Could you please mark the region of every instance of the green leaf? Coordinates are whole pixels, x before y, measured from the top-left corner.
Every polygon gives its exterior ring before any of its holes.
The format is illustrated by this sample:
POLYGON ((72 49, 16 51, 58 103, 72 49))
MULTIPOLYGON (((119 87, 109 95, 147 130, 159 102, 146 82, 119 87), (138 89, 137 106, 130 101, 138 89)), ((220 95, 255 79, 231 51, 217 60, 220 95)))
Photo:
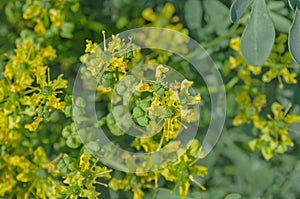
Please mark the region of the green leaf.
POLYGON ((200 2, 197 0, 187 0, 184 7, 185 19, 187 23, 187 26, 191 29, 195 29, 199 27, 200 27, 201 24, 203 11, 200 2))
POLYGON ((286 3, 283 1, 269 1, 267 5, 268 10, 271 12, 273 11, 283 16, 289 16, 290 12, 290 9, 286 7, 286 3))
MULTIPOLYGON (((178 190, 175 191, 175 193, 172 193, 172 190, 169 190, 164 188, 161 188, 157 189, 156 193, 153 198, 154 199, 181 199, 178 195, 178 190)), ((185 197, 185 199, 193 199, 190 197, 185 197)))
POLYGON ((127 91, 127 87, 123 84, 117 84, 116 91, 119 95, 125 95, 123 94, 127 91))
POLYGON ((76 98, 75 103, 76 106, 83 108, 85 108, 86 104, 85 100, 81 97, 77 97, 79 98, 76 98))
POLYGON ((296 9, 297 3, 298 5, 298 0, 289 0, 289 4, 292 9, 296 9))
POLYGON ((283 9, 285 9, 286 5, 287 4, 283 1, 272 1, 268 2, 267 6, 269 10, 279 11, 283 9))
POLYGON ((128 113, 128 108, 127 106, 119 105, 117 106, 115 106, 112 110, 113 115, 115 122, 114 120, 115 125, 117 122, 117 126, 115 127, 118 127, 124 131, 128 130, 130 128, 131 124, 131 119, 129 114, 128 113))
POLYGON ((241 195, 236 193, 232 193, 228 195, 224 198, 227 199, 241 199, 241 195))
POLYGON ((95 141, 91 141, 87 143, 86 146, 88 149, 95 152, 99 150, 100 148, 99 143, 95 141))
POLYGON ((81 144, 79 141, 77 136, 76 135, 75 133, 74 135, 73 135, 69 137, 68 138, 66 141, 67 146, 74 149, 79 147, 81 144))
POLYGON ((72 33, 75 27, 74 24, 65 22, 65 23, 62 24, 60 36, 67 39, 72 39, 73 36, 72 33))
POLYGON ((109 113, 106 118, 107 122, 107 125, 111 133, 116 136, 120 136, 124 134, 124 133, 121 129, 116 126, 116 122, 112 113, 109 113))
POLYGON ((147 126, 149 122, 149 121, 147 117, 141 117, 137 118, 137 123, 142 126, 147 126))
POLYGON ((172 199, 180 199, 180 197, 179 196, 175 194, 171 194, 172 191, 167 189, 161 189, 163 188, 159 189, 158 188, 158 192, 157 190, 155 197, 154 195, 153 199, 167 199, 165 198, 172 199))
POLYGON ((64 127, 62 131, 62 135, 64 138, 68 138, 71 134, 73 134, 72 130, 71 130, 70 126, 65 126, 67 127, 64 127))
POLYGON ((267 59, 272 49, 273 44, 275 39, 275 31, 273 23, 268 14, 268 11, 266 5, 265 0, 255 0, 251 15, 250 21, 245 30, 242 36, 241 41, 241 50, 244 57, 247 62, 252 65, 257 66, 262 65, 267 59))
POLYGON ((253 3, 253 0, 235 0, 230 9, 230 17, 233 23, 234 22, 235 22, 239 20, 245 12, 249 6, 253 3))
POLYGON ((139 107, 134 107, 133 111, 133 115, 131 115, 135 118, 141 117, 141 116, 145 115, 145 112, 139 107))
POLYGON ((204 0, 203 3, 204 8, 205 12, 205 18, 207 22, 207 24, 211 25, 218 35, 224 35, 228 30, 227 26, 228 27, 230 23, 230 18, 228 14, 229 10, 227 6, 224 5, 221 1, 217 0, 204 0))
POLYGON ((298 9, 297 8, 296 13, 293 22, 292 26, 289 33, 289 49, 292 56, 294 60, 298 63, 300 63, 300 27, 300 10, 298 9))
POLYGON ((270 16, 272 20, 274 23, 275 28, 279 31, 284 33, 288 33, 290 28, 292 24, 291 24, 290 20, 289 20, 285 17, 281 15, 276 13, 277 12, 270 12, 270 16))

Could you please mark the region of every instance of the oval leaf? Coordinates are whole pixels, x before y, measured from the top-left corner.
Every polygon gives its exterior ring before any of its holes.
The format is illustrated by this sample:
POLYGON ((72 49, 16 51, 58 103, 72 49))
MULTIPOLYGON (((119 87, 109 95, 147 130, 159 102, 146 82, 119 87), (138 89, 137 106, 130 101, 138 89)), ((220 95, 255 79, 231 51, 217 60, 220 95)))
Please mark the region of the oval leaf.
POLYGON ((281 15, 274 12, 270 12, 270 16, 274 23, 275 28, 279 31, 284 33, 288 33, 291 26, 291 21, 287 18, 281 15))
POLYGON ((296 9, 296 8, 298 1, 299 0, 289 0, 289 4, 292 9, 296 9))
POLYGON ((241 199, 241 195, 237 193, 232 193, 228 195, 224 198, 227 199, 241 199))
POLYGON ((187 26, 192 29, 196 29, 196 28, 200 27, 201 23, 202 15, 202 8, 200 2, 197 0, 187 0, 184 7, 185 19, 187 23, 187 26))
POLYGON ((286 5, 286 3, 282 1, 270 1, 267 5, 268 9, 270 10, 281 11, 279 10, 285 9, 286 5))
MULTIPOLYGON (((178 196, 177 189, 175 193, 172 193, 172 190, 169 190, 164 188, 161 188, 157 189, 157 190, 154 197, 152 198, 155 199, 167 199, 165 198, 170 199, 182 199, 178 196)), ((187 199, 191 199, 193 198, 187 197, 184 198, 187 199)))
POLYGON ((252 10, 249 24, 247 26, 241 38, 241 50, 244 57, 247 62, 252 65, 258 66, 264 63, 267 59, 272 49, 273 44, 275 39, 275 31, 273 23, 268 14, 268 11, 266 5, 265 0, 255 0, 252 10))
POLYGON ((235 22, 239 20, 245 12, 249 6, 253 3, 253 0, 235 0, 235 1, 232 5, 230 9, 230 17, 233 23, 234 22, 235 22))
POLYGON ((228 31, 228 27, 231 23, 230 24, 230 19, 229 14, 228 16, 229 11, 228 7, 218 0, 205 0, 203 1, 203 5, 205 12, 205 17, 207 24, 213 28, 215 30, 218 35, 223 35, 228 31))
POLYGON ((298 63, 300 63, 300 10, 298 9, 297 8, 296 12, 291 29, 289 35, 289 49, 292 56, 294 60, 298 63))

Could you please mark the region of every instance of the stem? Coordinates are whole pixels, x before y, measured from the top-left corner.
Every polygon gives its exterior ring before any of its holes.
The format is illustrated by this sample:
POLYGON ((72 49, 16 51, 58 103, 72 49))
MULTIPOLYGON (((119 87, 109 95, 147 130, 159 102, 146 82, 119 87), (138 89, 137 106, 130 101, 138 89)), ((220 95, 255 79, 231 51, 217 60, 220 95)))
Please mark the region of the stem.
POLYGON ((40 91, 40 89, 36 88, 31 88, 31 89, 24 92, 25 95, 29 94, 36 91, 40 91))
MULTIPOLYGON (((119 163, 115 161, 111 162, 110 161, 110 164, 111 166, 123 171, 128 172, 129 172, 128 168, 121 163, 119 163)), ((102 158, 102 161, 107 162, 110 160, 111 161, 111 159, 109 158, 104 158, 106 157, 102 158)))
POLYGON ((158 176, 156 172, 155 175, 155 188, 158 188, 158 176))
POLYGON ((95 184, 97 184, 101 185, 105 187, 108 187, 108 185, 104 183, 96 181, 95 184))
POLYGON ((163 130, 163 133, 158 147, 156 151, 159 151, 161 148, 164 140, 165 134, 163 130))
POLYGON ((176 189, 179 185, 179 183, 176 183, 174 187, 170 192, 172 195, 174 193, 176 189))
POLYGON ((119 73, 118 68, 116 68, 115 73, 117 81, 118 83, 119 79, 119 73))
POLYGON ((50 68, 47 68, 48 81, 48 85, 50 85, 50 80, 51 82, 50 75, 50 68))
POLYGON ((37 181, 37 179, 36 177, 28 189, 27 194, 31 193, 35 196, 36 196, 35 193, 34 194, 32 190, 35 185, 37 181))
POLYGON ((104 42, 104 51, 107 51, 106 45, 106 41, 105 32, 103 29, 102 33, 104 41, 103 44, 104 42))
POLYGON ((207 189, 192 177, 194 176, 190 176, 189 179, 194 183, 199 186, 202 190, 206 190, 207 189))
POLYGON ((277 77, 279 84, 279 88, 283 88, 284 87, 283 84, 282 80, 280 76, 277 77))
MULTIPOLYGON (((233 30, 224 35, 220 36, 216 38, 210 42, 204 45, 203 46, 204 49, 206 49, 214 47, 214 46, 219 44, 219 43, 227 38, 231 37, 233 35, 237 34, 241 34, 244 30, 244 28, 239 28, 234 30, 233 30)), ((203 52, 202 48, 200 51, 194 51, 190 53, 186 56, 187 59, 191 59, 197 56, 198 56, 203 53, 203 52)), ((214 51, 210 50, 212 51, 208 51, 209 55, 210 54, 214 51)), ((180 62, 182 60, 177 60, 179 61, 175 61, 174 63, 180 62)))
POLYGON ((235 86, 239 81, 239 78, 237 77, 232 78, 228 83, 227 82, 226 89, 229 90, 235 86))
POLYGON ((219 43, 227 38, 228 38, 235 34, 239 34, 243 32, 244 30, 244 28, 239 28, 237 29, 232 31, 227 33, 228 34, 223 35, 219 37, 218 37, 205 45, 204 46, 205 50, 206 49, 214 47, 214 46, 219 44, 219 43))
POLYGON ((110 170, 107 170, 97 174, 98 177, 102 176, 104 174, 112 172, 112 169, 108 169, 110 170))
POLYGON ((284 118, 286 116, 292 107, 292 105, 293 104, 289 103, 287 108, 284 112, 284 118))
POLYGON ((202 147, 201 147, 199 155, 199 157, 198 157, 189 164, 189 166, 191 166, 195 164, 196 162, 202 158, 204 157, 200 154, 204 154, 202 152, 202 147))

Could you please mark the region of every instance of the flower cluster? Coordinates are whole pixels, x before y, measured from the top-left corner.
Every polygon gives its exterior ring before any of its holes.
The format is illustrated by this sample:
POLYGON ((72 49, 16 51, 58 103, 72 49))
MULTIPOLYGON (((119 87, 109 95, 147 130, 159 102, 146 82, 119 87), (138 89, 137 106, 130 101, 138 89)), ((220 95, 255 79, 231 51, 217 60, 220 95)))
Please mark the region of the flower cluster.
POLYGON ((279 89, 283 89, 284 85, 283 79, 286 84, 296 84, 297 82, 296 78, 297 76, 292 63, 292 59, 289 53, 285 51, 285 44, 287 40, 287 35, 281 34, 276 38, 275 45, 266 63, 261 66, 250 66, 243 58, 240 49, 240 38, 235 38, 230 41, 230 47, 238 54, 235 57, 231 56, 226 66, 231 70, 237 70, 238 75, 234 83, 239 85, 235 87, 235 99, 239 107, 239 111, 233 120, 233 125, 238 126, 247 123, 252 123, 254 128, 262 133, 259 137, 249 142, 249 146, 251 150, 260 150, 265 159, 270 159, 276 154, 286 152, 289 146, 294 146, 289 135, 290 130, 289 126, 294 123, 300 121, 300 116, 289 114, 288 113, 290 107, 284 112, 284 106, 277 102, 271 101, 268 99, 267 90, 267 84, 276 79, 278 80, 278 85, 279 89), (266 114, 263 110, 268 108, 268 105, 271 105, 271 114, 266 114))
MULTIPOLYGON (((182 129, 187 129, 190 124, 199 122, 199 115, 197 107, 201 100, 200 94, 193 94, 191 86, 193 82, 186 79, 169 81, 169 77, 173 76, 170 69, 157 62, 154 58, 150 58, 151 54, 145 58, 139 50, 138 46, 133 45, 130 40, 128 44, 117 35, 112 37, 112 40, 106 44, 105 40, 103 50, 98 46, 87 40, 86 53, 81 59, 85 67, 82 68, 83 76, 82 74, 83 84, 88 88, 93 88, 89 77, 93 76, 98 83, 96 90, 97 96, 96 103, 101 104, 108 103, 106 113, 99 120, 98 124, 108 127, 111 136, 120 137, 124 136, 125 131, 136 132, 138 136, 132 140, 130 145, 124 147, 129 147, 137 152, 144 152, 148 153, 163 150, 163 155, 169 156, 173 156, 176 161, 171 162, 162 169, 146 173, 142 172, 145 168, 130 159, 126 159, 126 164, 132 168, 136 168, 137 173, 124 173, 122 178, 113 172, 108 186, 115 190, 132 191, 135 199, 142 199, 145 189, 153 189, 158 188, 158 183, 162 178, 171 183, 175 183, 174 189, 179 185, 180 197, 186 197, 191 183, 192 182, 204 189, 202 185, 195 180, 195 176, 204 176, 207 172, 207 168, 202 166, 196 165, 197 160, 201 158, 201 144, 195 140, 191 140, 185 145, 178 140, 174 141, 180 134, 185 133, 182 129), (143 68, 134 69, 135 63, 141 64, 143 68), (184 147, 189 148, 185 151, 184 147)), ((110 156, 115 153, 113 148, 109 154, 103 154, 104 160, 106 155, 110 156)), ((156 165, 149 160, 149 165, 156 165)), ((101 146, 96 150, 101 150, 101 146)), ((65 127, 71 129, 72 127, 65 127)))
POLYGON ((82 153, 79 160, 72 158, 66 154, 64 154, 57 164, 58 169, 59 173, 63 175, 64 181, 63 180, 64 185, 56 185, 55 190, 61 195, 65 195, 66 198, 75 199, 80 197, 84 197, 89 199, 93 199, 99 197, 100 193, 96 191, 96 186, 97 184, 108 187, 106 183, 99 181, 99 178, 109 179, 111 170, 105 167, 101 167, 97 165, 98 160, 89 155, 85 153, 82 153))
POLYGON ((70 10, 74 13, 78 11, 79 5, 79 1, 75 0, 64 2, 57 0, 49 2, 44 2, 36 0, 32 1, 27 1, 24 7, 23 19, 25 19, 29 27, 33 27, 34 31, 41 37, 45 36, 49 36, 53 34, 58 34, 62 37, 67 38, 72 38, 72 32, 74 28, 74 24, 66 21, 67 16, 66 15, 67 12, 64 10, 70 10))

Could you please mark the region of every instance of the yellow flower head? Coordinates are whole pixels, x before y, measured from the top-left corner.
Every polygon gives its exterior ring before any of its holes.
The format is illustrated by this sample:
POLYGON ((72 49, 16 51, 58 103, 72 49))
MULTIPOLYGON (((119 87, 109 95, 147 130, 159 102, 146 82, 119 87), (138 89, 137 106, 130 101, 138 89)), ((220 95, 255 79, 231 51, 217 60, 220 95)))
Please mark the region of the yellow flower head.
POLYGON ((234 38, 230 40, 230 47, 237 52, 241 54, 240 47, 240 37, 236 37, 238 38, 234 38))

